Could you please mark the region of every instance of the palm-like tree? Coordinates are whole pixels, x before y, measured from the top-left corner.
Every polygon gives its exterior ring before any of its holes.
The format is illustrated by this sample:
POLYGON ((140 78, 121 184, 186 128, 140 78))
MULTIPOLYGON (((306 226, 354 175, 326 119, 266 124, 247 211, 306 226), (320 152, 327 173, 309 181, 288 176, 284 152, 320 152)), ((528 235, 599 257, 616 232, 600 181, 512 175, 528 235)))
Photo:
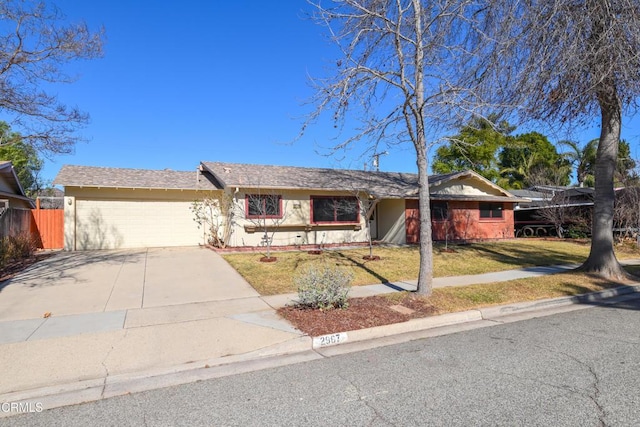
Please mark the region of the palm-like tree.
POLYGON ((559 144, 568 147, 569 151, 561 154, 575 167, 576 173, 576 177, 579 187, 584 187, 585 183, 588 185, 593 185, 594 177, 594 169, 598 143, 599 139, 593 139, 581 148, 577 142, 568 140, 560 141, 559 144))

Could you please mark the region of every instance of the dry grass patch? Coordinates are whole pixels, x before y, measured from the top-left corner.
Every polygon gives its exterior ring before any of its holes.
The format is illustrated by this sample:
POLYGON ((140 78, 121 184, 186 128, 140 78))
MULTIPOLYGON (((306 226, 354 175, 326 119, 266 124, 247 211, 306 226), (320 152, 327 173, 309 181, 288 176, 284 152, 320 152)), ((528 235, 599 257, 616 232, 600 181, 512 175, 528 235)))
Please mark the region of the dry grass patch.
MULTIPOLYGON (((296 292, 292 277, 299 268, 312 263, 326 263, 350 270, 354 277, 353 286, 417 279, 418 274, 419 250, 417 246, 397 247, 381 246, 374 248, 374 254, 381 257, 380 261, 365 261, 362 256, 368 255, 368 248, 363 248, 344 250, 328 250, 319 255, 311 255, 303 251, 277 253, 278 262, 272 263, 259 263, 260 253, 223 254, 224 258, 262 295, 269 295, 296 292)), ((457 246, 449 245, 456 252, 443 252, 443 245, 434 245, 434 277, 438 277, 477 274, 532 266, 579 263, 585 260, 589 252, 589 243, 555 240, 537 240, 520 239, 507 241, 478 243, 457 246)), ((625 248, 617 251, 619 258, 639 257, 640 253, 634 248, 625 248)))
POLYGON ((552 275, 481 285, 434 289, 432 296, 427 299, 428 303, 434 307, 438 313, 445 313, 461 311, 495 305, 499 305, 530 301, 567 296, 573 296, 620 286, 631 283, 627 282, 610 281, 597 276, 583 273, 573 272, 552 275))

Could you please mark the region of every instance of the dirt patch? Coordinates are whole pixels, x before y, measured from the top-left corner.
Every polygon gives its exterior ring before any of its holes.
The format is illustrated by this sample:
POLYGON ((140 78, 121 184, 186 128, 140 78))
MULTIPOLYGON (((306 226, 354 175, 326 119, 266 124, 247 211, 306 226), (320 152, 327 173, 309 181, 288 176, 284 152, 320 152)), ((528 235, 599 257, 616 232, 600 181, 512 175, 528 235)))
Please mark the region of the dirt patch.
POLYGON ((400 295, 394 293, 393 297, 383 296, 376 296, 350 299, 348 309, 317 310, 311 309, 300 309, 293 307, 279 308, 278 313, 301 331, 311 336, 315 336, 361 329, 403 322, 416 318, 437 314, 436 309, 424 299, 409 293, 400 295), (397 309, 398 305, 410 310, 401 312, 397 309))

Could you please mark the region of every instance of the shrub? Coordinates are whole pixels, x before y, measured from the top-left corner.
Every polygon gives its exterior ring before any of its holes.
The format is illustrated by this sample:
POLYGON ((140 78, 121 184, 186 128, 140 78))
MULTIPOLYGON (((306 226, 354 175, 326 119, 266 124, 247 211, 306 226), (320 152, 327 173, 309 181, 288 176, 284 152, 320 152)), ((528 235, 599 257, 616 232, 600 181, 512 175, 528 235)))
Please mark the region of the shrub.
POLYGON ((298 300, 295 302, 298 307, 318 309, 343 308, 348 308, 348 294, 353 278, 353 273, 335 267, 312 265, 298 271, 294 277, 294 283, 297 287, 298 291, 298 300))
POLYGON ((574 239, 578 239, 590 237, 588 235, 588 231, 585 227, 575 226, 570 226, 567 231, 565 235, 569 238, 574 239))
POLYGON ((0 252, 2 255, 3 263, 14 260, 18 260, 31 257, 36 249, 36 241, 28 234, 24 233, 16 236, 8 236, 2 239, 0 243, 0 252))

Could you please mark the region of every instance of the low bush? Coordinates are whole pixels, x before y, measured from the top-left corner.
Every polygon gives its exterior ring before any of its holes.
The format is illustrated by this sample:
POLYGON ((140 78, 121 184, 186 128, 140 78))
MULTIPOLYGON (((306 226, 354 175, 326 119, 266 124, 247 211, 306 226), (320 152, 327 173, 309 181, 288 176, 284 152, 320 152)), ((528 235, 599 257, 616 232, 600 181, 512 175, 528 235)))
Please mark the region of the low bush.
POLYGON ((28 234, 24 233, 17 236, 8 236, 0 239, 0 268, 5 266, 7 263, 31 257, 34 253, 37 247, 35 240, 28 234))
POLYGON ((580 226, 570 226, 566 232, 565 237, 573 239, 583 239, 589 237, 589 231, 587 228, 580 226))
POLYGON ((298 271, 294 277, 294 283, 298 290, 298 299, 296 302, 296 307, 317 309, 344 308, 348 308, 348 294, 353 278, 353 274, 347 270, 325 265, 318 265, 312 264, 298 271))

